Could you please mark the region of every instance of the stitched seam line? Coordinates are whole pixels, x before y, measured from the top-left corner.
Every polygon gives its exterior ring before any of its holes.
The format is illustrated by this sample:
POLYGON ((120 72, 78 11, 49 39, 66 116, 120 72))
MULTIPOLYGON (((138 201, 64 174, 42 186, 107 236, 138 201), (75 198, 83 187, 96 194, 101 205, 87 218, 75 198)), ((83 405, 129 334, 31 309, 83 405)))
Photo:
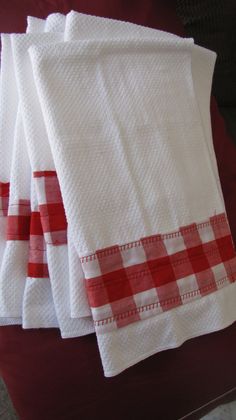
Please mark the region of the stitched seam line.
MULTIPOLYGON (((167 304, 178 302, 182 302, 182 299, 187 299, 199 295, 203 292, 208 291, 215 288, 216 285, 221 285, 229 280, 229 275, 223 278, 209 284, 209 285, 202 287, 198 289, 173 298, 169 298, 164 300, 141 306, 125 312, 106 318, 100 320, 94 321, 94 325, 97 326, 108 324, 117 321, 121 319, 129 318, 131 316, 154 309, 167 304)), ((233 278, 231 283, 236 281, 233 278)), ((236 274, 235 272, 231 275, 233 276, 236 274)))
POLYGON ((99 254, 99 257, 105 257, 127 249, 130 249, 136 247, 142 246, 143 244, 147 244, 156 242, 160 241, 164 239, 169 239, 177 237, 182 236, 182 232, 189 233, 206 227, 211 225, 219 225, 226 222, 226 218, 225 215, 219 215, 213 220, 211 220, 194 225, 195 226, 184 227, 179 230, 175 232, 164 234, 160 234, 155 235, 125 244, 112 247, 109 249, 102 250, 92 254, 80 258, 81 262, 83 263, 91 261, 97 258, 97 254, 99 254))

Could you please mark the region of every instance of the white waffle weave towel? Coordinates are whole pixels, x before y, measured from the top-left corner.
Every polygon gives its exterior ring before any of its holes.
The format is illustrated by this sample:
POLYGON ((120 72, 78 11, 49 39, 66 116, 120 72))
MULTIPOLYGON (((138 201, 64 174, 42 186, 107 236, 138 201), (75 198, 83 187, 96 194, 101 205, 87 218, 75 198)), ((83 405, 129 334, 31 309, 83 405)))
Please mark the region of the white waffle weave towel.
MULTIPOLYGON (((86 15, 72 11, 66 17, 65 41, 91 39, 115 39, 140 38, 144 37, 152 39, 157 39, 161 36, 165 39, 178 39, 178 37, 169 33, 144 27, 126 22, 86 15)), ((193 82, 196 98, 201 116, 206 140, 212 160, 212 164, 216 175, 216 182, 220 185, 211 135, 210 114, 210 110, 209 106, 212 78, 216 55, 214 52, 205 49, 195 45, 194 44, 192 52, 192 72, 193 82)), ((88 302, 85 295, 84 286, 84 274, 81 270, 78 262, 74 256, 72 251, 70 278, 71 290, 71 309, 72 317, 80 316, 84 313, 89 314, 88 302), (79 282, 78 272, 82 274, 79 282)), ((72 240, 69 240, 68 246, 70 251, 73 247, 72 240)))
MULTIPOLYGON (((54 304, 61 333, 63 337, 71 337, 83 335, 94 331, 94 327, 91 318, 71 319, 70 314, 70 310, 68 258, 66 222, 64 211, 54 167, 54 163, 52 158, 45 128, 34 84, 29 56, 27 51, 30 45, 37 44, 43 45, 63 39, 63 36, 58 34, 28 34, 26 35, 13 35, 13 47, 19 94, 22 105, 22 111, 28 148, 31 164, 34 174, 37 195, 46 244, 46 248, 48 263, 48 267, 54 304), (60 228, 50 230, 51 227, 58 219, 60 228)), ((46 279, 43 280, 46 288, 46 279)))
POLYGON ((158 39, 142 39, 104 40, 63 43, 43 48, 33 47, 30 51, 34 74, 61 189, 68 222, 71 226, 76 249, 81 260, 105 375, 112 376, 155 352, 178 345, 188 338, 223 328, 235 320, 236 311, 233 304, 235 292, 235 254, 228 226, 210 141, 199 110, 201 103, 196 98, 192 74, 193 45, 191 40, 167 40, 160 35, 158 39))

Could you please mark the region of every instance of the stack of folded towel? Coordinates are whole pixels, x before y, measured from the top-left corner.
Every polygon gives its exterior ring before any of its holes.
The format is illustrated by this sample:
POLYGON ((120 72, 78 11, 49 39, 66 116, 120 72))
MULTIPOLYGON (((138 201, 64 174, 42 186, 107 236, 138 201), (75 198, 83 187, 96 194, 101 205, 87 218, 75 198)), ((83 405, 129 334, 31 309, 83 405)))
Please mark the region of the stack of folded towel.
POLYGON ((224 328, 236 320, 236 256, 227 219, 212 141, 209 106, 215 53, 195 45, 193 40, 181 38, 172 34, 124 22, 72 12, 67 15, 52 14, 45 20, 29 17, 27 34, 2 34, 0 109, 0 325, 20 324, 24 328, 59 328, 62 338, 78 337, 95 332, 105 375, 112 376, 155 353, 181 345, 187 339, 224 328))

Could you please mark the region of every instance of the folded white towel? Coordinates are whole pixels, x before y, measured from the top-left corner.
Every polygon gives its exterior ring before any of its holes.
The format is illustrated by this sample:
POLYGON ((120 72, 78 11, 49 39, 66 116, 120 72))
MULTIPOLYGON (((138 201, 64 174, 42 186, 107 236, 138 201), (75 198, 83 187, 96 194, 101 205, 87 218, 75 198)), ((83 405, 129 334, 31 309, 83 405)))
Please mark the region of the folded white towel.
MULTIPOLYGON (((34 182, 32 178, 31 211, 32 209, 31 218, 30 247, 28 270, 28 276, 24 293, 23 308, 23 328, 50 327, 58 327, 58 323, 55 310, 49 277, 46 249, 46 245, 44 239, 37 199, 34 182)), ((31 32, 54 32, 58 31, 58 21, 61 15, 57 14, 53 14, 48 16, 41 31, 38 29, 31 32)), ((63 31, 64 25, 63 21, 60 29, 63 31)))
MULTIPOLYGON (((0 289, 0 325, 20 322, 23 290, 23 328, 59 326, 62 337, 75 337, 93 332, 95 327, 105 375, 112 376, 156 352, 178 346, 187 339, 226 327, 236 319, 235 298, 236 260, 225 211, 212 141, 209 108, 210 93, 215 54, 173 35, 127 23, 71 12, 66 18, 58 13, 49 16, 46 23, 30 17, 28 31, 63 32, 65 26, 65 34, 13 35, 14 57, 29 159, 24 146, 25 139, 19 110, 14 140, 14 152, 12 156, 13 140, 5 145, 5 139, 14 126, 0 121, 1 162, 7 156, 2 167, 0 188, 3 221, 7 212, 8 186, 11 165, 11 179, 8 233, 8 241, 1 270, 0 289), (28 245, 22 236, 29 221, 29 200, 31 183, 30 251, 24 252, 28 245), (29 277, 24 285, 27 260, 29 277), (29 46, 34 76, 27 51, 29 46), (57 43, 63 39, 77 42, 57 43), (34 173, 33 182, 30 174, 32 169, 34 173)), ((6 112, 4 100, 11 101, 5 83, 1 107, 6 112)), ((12 59, 8 48, 4 63, 12 59)), ((6 230, 4 221, 0 227, 0 233, 6 230)), ((8 121, 16 119, 16 111, 8 121)))
MULTIPOLYGON (((25 328, 56 327, 58 324, 52 296, 51 287, 45 254, 44 247, 44 241, 42 236, 42 232, 38 232, 40 226, 38 203, 35 192, 34 193, 35 186, 33 181, 32 185, 31 204, 32 216, 30 242, 30 249, 28 271, 28 276, 25 287, 23 305, 23 327, 25 328), (37 249, 39 241, 40 241, 39 249, 37 249)), ((21 58, 20 57, 22 47, 22 54, 24 50, 22 43, 18 50, 16 46, 15 48, 14 36, 12 36, 13 54, 17 81, 19 90, 19 78, 21 81, 19 74, 21 71, 18 62, 21 58)), ((32 117, 30 112, 26 115, 24 106, 22 109, 22 114, 25 132, 27 140, 30 135, 30 128, 28 122, 32 117)), ((28 37, 37 37, 42 34, 35 33, 35 34, 20 35, 21 38, 28 37)), ((28 154, 30 154, 31 150, 30 151, 27 143, 28 154)), ((45 34, 45 36, 50 36, 50 34, 45 34)), ((29 168, 30 166, 30 159, 29 161, 29 168)))
MULTIPOLYGON (((66 18, 66 16, 60 13, 53 13, 48 16, 45 23, 45 28, 44 32, 60 32, 58 33, 64 32, 65 28, 66 18)), ((42 32, 44 31, 39 31, 42 32)))
POLYGON ((30 53, 36 82, 60 184, 68 222, 71 226, 75 245, 85 273, 87 291, 95 325, 105 376, 112 376, 155 352, 178 345, 188 338, 225 327, 235 320, 236 312, 233 302, 236 291, 235 281, 236 261, 221 192, 216 180, 216 172, 206 139, 192 78, 192 40, 166 40, 160 36, 157 40, 130 40, 86 41, 31 48, 30 53))
MULTIPOLYGON (((160 36, 164 39, 179 39, 176 35, 158 30, 156 30, 131 23, 83 14, 71 10, 66 19, 65 36, 66 41, 89 39, 102 39, 141 38, 158 39, 160 36)), ((212 79, 216 57, 214 52, 198 46, 194 45, 192 49, 192 74, 194 87, 196 98, 201 116, 206 140, 208 144, 213 166, 218 184, 220 184, 211 133, 210 108, 210 96, 212 79)))
MULTIPOLYGON (((66 17, 65 41, 89 39, 110 39, 133 38, 138 39, 144 37, 157 40, 160 36, 164 39, 178 39, 177 36, 169 33, 140 26, 131 23, 87 15, 72 11, 66 17)), ((212 142, 210 116, 210 97, 212 78, 216 56, 214 52, 205 49, 194 45, 192 51, 192 70, 193 82, 196 98, 198 105, 207 144, 212 161, 212 164, 219 187, 219 191, 221 191, 215 156, 212 142)), ((89 314, 88 303, 85 295, 83 274, 75 257, 73 259, 74 263, 69 265, 76 268, 70 272, 71 296, 71 309, 72 317, 81 316, 81 312, 89 314), (81 272, 81 278, 78 282, 78 275, 73 275, 73 273, 77 274, 78 270, 81 272)), ((69 250, 73 245, 71 239, 68 244, 69 250)))
POLYGON ((1 57, 1 69, 0 90, 1 94, 0 97, 0 231, 4 233, 0 238, 0 266, 5 246, 6 218, 8 209, 9 193, 9 185, 11 165, 11 160, 15 128, 16 116, 18 104, 18 95, 15 86, 15 79, 11 47, 10 34, 1 34, 1 41, 2 46, 1 57))
POLYGON ((64 32, 65 22, 65 15, 58 13, 53 13, 49 15, 48 16, 46 20, 30 16, 27 17, 27 33, 33 33, 54 32, 64 32))
MULTIPOLYGON (((58 321, 56 315, 49 276, 46 248, 46 244, 44 240, 43 233, 34 182, 32 177, 31 206, 31 221, 30 244, 30 250, 28 268, 28 276, 25 287, 23 303, 23 328, 58 327, 58 321)), ((46 32, 57 32, 59 28, 62 32, 64 27, 64 22, 61 22, 60 14, 53 14, 48 16, 41 31, 39 27, 36 31, 38 21, 31 20, 31 26, 29 32, 35 33, 46 32), (60 22, 61 28, 58 27, 58 19, 60 22)))
POLYGON ((27 26, 26 33, 33 33, 44 32, 45 30, 45 25, 46 21, 43 19, 38 18, 36 17, 28 16, 27 19, 27 26))
MULTIPOLYGON (((16 122, 16 112, 18 105, 18 96, 15 79, 10 37, 10 34, 2 36, 2 55, 3 71, 1 103, 2 112, 1 113, 1 167, 4 174, 3 178, 9 182, 11 178, 10 201, 10 210, 8 215, 8 219, 1 217, 1 255, 4 255, 3 262, 1 257, 0 284, 0 315, 8 316, 7 320, 0 318, 0 324, 3 325, 21 323, 23 294, 26 274, 27 270, 28 254, 29 221, 30 211, 29 201, 30 193, 30 168, 28 160, 20 112, 18 108, 18 117, 16 122), (8 225, 8 233, 5 227, 6 221, 8 225), (13 137, 14 139, 14 153, 13 150, 13 137)), ((44 20, 30 17, 28 19, 27 31, 37 31, 42 29, 44 25, 44 20)), ((10 182, 2 184, 4 212, 2 216, 6 216, 8 212, 7 201, 9 198, 6 189, 6 185, 10 185, 10 182)))
MULTIPOLYGON (((4 107, 3 118, 8 110, 8 119, 4 121, 3 131, 3 135, 2 139, 5 141, 1 150, 3 154, 7 151, 3 157, 3 166, 8 174, 11 167, 10 205, 7 220, 8 227, 7 232, 3 234, 1 240, 7 238, 7 244, 4 251, 4 256, 1 268, 0 277, 0 314, 4 316, 13 317, 13 319, 8 318, 7 322, 2 318, 0 321, 1 325, 21 323, 22 311, 27 303, 27 299, 30 295, 27 289, 28 282, 25 289, 25 279, 26 279, 29 254, 28 244, 30 223, 30 190, 31 170, 26 147, 21 117, 20 109, 18 109, 18 117, 16 121, 15 106, 11 107, 11 102, 17 103, 18 97, 11 51, 11 45, 9 35, 7 35, 3 50, 4 60, 4 77, 7 73, 7 77, 3 78, 5 103, 8 99, 9 107, 4 107), (16 123, 14 139, 14 148, 13 155, 11 148, 13 142, 9 140, 15 121, 16 123), (24 287, 26 297, 23 304, 23 297, 24 287)), ((27 31, 36 32, 44 28, 44 21, 40 19, 29 17, 27 31)), ((35 327, 42 326, 40 322, 35 322, 35 316, 30 317, 30 327, 35 327)), ((23 319, 23 326, 27 325, 27 310, 23 319)), ((56 321, 48 323, 47 327, 58 325, 56 321)), ((39 299, 41 312, 46 312, 42 303, 39 299)), ((31 283, 34 279, 30 278, 30 289, 32 292, 32 287, 31 283)), ((51 305, 51 312, 54 311, 53 305, 51 305)), ((51 27, 54 21, 51 18, 51 27)), ((29 271, 32 272, 31 266, 29 271)), ((29 266, 32 265, 30 261, 29 266)))
POLYGON ((6 246, 4 252, 0 274, 0 315, 5 317, 22 318, 22 304, 27 270, 29 247, 30 207, 30 182, 31 172, 28 163, 28 156, 26 152, 24 133, 20 111, 20 107, 17 118, 11 169, 10 184, 10 196, 7 220, 6 246))
POLYGON ((66 230, 67 226, 58 183, 48 141, 43 119, 34 84, 30 62, 27 51, 30 45, 35 44, 45 44, 62 39, 63 35, 41 34, 29 35, 13 35, 13 46, 19 94, 22 105, 22 111, 29 154, 32 168, 34 172, 36 190, 44 233, 46 243, 49 272, 53 298, 59 326, 63 337, 70 337, 83 335, 94 331, 94 326, 91 318, 70 319, 70 302, 68 278, 68 263, 67 234, 66 230))
MULTIPOLYGON (((65 37, 65 41, 89 39, 119 39, 123 38, 127 39, 132 38, 153 37, 155 38, 161 35, 164 39, 178 39, 178 37, 172 34, 158 30, 154 30, 130 23, 116 20, 87 15, 72 11, 68 14, 66 20, 65 37)), ((71 289, 70 293, 71 299, 71 313, 72 317, 78 317, 88 315, 91 313, 85 292, 84 279, 84 274, 79 263, 73 253, 73 249, 72 238, 68 242, 68 246, 71 259, 70 265, 70 283, 71 289), (81 274, 79 279, 78 272, 81 274)), ((70 234, 70 226, 69 228, 69 236, 70 234)))
MULTIPOLYGON (((9 309, 11 308, 13 301, 11 298, 8 307, 2 305, 5 298, 2 286, 6 289, 9 285, 9 291, 12 290, 11 276, 12 270, 8 275, 10 279, 9 282, 5 283, 5 277, 3 265, 3 257, 6 250, 6 234, 7 218, 9 199, 10 182, 11 160, 15 129, 16 115, 18 104, 18 95, 16 89, 12 55, 10 38, 10 34, 2 34, 1 39, 2 46, 1 59, 0 110, 0 325, 18 324, 21 323, 21 319, 17 317, 13 318, 9 317, 9 309)), ((20 268, 15 267, 14 274, 19 274, 20 268)), ((14 299, 16 295, 14 294, 13 300, 14 299)))
MULTIPOLYGON (((49 277, 47 262, 46 246, 43 235, 37 198, 36 196, 34 183, 32 183, 32 193, 31 204, 32 210, 31 223, 30 250, 28 272, 29 276, 26 283, 23 305, 23 328, 50 327, 58 327, 58 323, 56 315, 49 277)), ((65 16, 57 13, 47 16, 43 30, 46 32, 64 32, 65 16)), ((44 32, 39 30, 32 30, 36 27, 32 27, 35 22, 31 19, 31 32, 44 32)))
MULTIPOLYGON (((42 327, 49 327, 58 326, 55 316, 54 308, 50 288, 50 284, 45 279, 48 275, 45 251, 42 252, 34 247, 38 245, 40 235, 31 232, 31 240, 29 262, 29 277, 26 283, 23 305, 23 324, 24 328, 42 327), (49 304, 50 300, 51 295, 51 304, 49 304)), ((22 298, 20 299, 22 292, 22 287, 18 287, 23 284, 23 278, 19 279, 19 274, 25 277, 27 264, 26 261, 27 256, 25 251, 24 258, 20 258, 22 253, 27 244, 20 242, 14 242, 11 240, 8 247, 14 247, 14 253, 7 250, 2 278, 4 281, 4 286, 1 292, 5 301, 7 302, 7 307, 12 309, 12 314, 22 311, 22 298), (13 294, 13 284, 5 281, 5 277, 9 275, 9 270, 14 274, 13 281, 15 289, 13 294), (16 299, 13 299, 16 293, 18 297, 18 306, 16 309, 16 299), (15 305, 14 310, 10 304, 13 301, 15 305), (16 265, 12 261, 22 261, 16 265), (7 298, 10 292, 11 300, 7 298), (18 276, 15 275, 18 269, 18 276), (9 291, 7 295, 5 289, 9 291), (19 253, 19 258, 16 257, 19 253)), ((65 16, 58 14, 48 16, 45 27, 45 31, 58 31, 60 23, 62 31, 65 23, 65 16)), ((36 198, 33 193, 32 208, 32 223, 33 229, 37 231, 40 222, 37 214, 38 208, 36 198)), ((36 32, 43 28, 44 21, 38 19, 28 18, 29 24, 28 31, 36 32)), ((24 159, 23 171, 27 171, 27 155, 26 150, 22 151, 24 159)), ((19 162, 14 171, 14 176, 16 176, 19 169, 19 162)), ((6 310, 4 305, 2 305, 2 311, 6 310)), ((76 255, 77 262, 79 257, 76 255)), ((24 182, 22 184, 24 189, 24 182)))

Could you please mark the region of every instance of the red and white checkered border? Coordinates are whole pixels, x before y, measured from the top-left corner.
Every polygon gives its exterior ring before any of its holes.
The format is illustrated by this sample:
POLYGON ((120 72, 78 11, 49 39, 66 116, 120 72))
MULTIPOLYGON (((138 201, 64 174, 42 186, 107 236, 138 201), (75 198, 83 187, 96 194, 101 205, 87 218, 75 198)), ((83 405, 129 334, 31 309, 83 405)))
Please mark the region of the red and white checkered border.
POLYGON ((95 325, 100 331, 122 327, 149 317, 204 296, 217 290, 236 280, 236 256, 226 216, 226 214, 215 215, 202 223, 188 225, 170 233, 150 236, 127 244, 113 246, 97 251, 93 254, 81 257, 81 261, 85 275, 87 293, 95 325))
POLYGON ((28 269, 28 277, 35 278, 49 278, 49 274, 47 260, 46 244, 44 238, 41 222, 40 214, 37 210, 31 213, 30 236, 29 250, 28 269))
POLYGON ((41 217, 41 221, 43 229, 44 237, 46 243, 54 245, 62 245, 67 243, 67 224, 64 207, 63 203, 59 184, 57 176, 56 171, 37 171, 33 173, 35 182, 39 205, 39 209, 41 217))
POLYGON ((8 208, 7 225, 6 237, 7 241, 29 240, 30 226, 30 214, 31 216, 30 200, 23 199, 19 199, 16 203, 10 203, 8 208))

